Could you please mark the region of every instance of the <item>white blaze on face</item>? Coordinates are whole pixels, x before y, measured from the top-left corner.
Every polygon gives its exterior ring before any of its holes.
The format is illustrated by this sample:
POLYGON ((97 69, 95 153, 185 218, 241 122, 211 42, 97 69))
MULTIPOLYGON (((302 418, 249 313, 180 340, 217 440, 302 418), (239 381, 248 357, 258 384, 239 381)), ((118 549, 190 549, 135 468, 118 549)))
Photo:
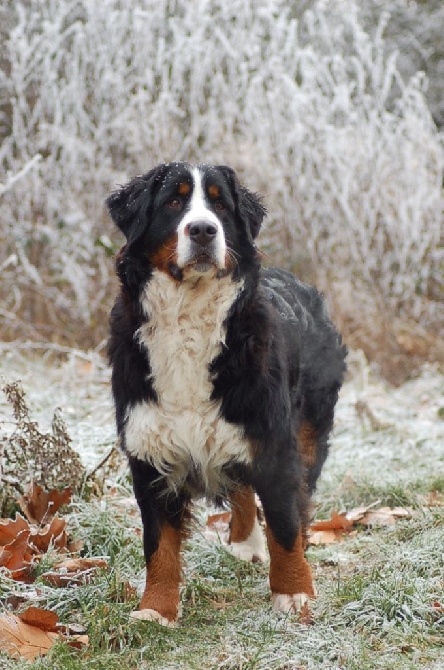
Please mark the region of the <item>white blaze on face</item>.
POLYGON ((217 231, 211 243, 211 248, 207 249, 211 252, 213 260, 218 269, 223 269, 225 265, 226 243, 223 228, 217 216, 209 208, 206 200, 202 182, 203 180, 203 173, 197 168, 192 168, 193 190, 189 208, 179 226, 177 232, 178 236, 177 253, 177 265, 182 268, 192 261, 195 252, 189 233, 190 226, 196 223, 202 222, 207 223, 215 227, 217 231))

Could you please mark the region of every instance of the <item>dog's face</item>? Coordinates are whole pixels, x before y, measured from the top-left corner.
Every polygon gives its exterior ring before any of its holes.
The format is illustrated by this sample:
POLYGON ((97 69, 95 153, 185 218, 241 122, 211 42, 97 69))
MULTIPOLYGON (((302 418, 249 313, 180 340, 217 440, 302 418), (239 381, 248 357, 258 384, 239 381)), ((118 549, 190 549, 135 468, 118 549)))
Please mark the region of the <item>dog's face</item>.
POLYGON ((172 163, 158 166, 145 175, 136 178, 112 194, 107 201, 111 216, 127 238, 126 251, 169 275, 173 280, 180 281, 197 276, 222 277, 239 269, 239 259, 255 254, 254 239, 259 231, 265 211, 257 196, 240 185, 233 170, 224 166, 193 165, 186 163, 172 163))

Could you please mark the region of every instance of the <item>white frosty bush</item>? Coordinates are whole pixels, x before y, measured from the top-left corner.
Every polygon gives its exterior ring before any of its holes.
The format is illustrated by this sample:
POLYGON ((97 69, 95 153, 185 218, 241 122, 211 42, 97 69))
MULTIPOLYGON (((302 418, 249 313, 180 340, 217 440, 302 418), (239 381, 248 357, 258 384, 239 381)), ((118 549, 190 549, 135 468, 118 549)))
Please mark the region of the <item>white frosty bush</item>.
MULTIPOLYGON (((439 283, 441 216, 442 145, 425 101, 423 77, 419 74, 405 83, 399 74, 395 53, 388 54, 383 37, 387 16, 382 15, 376 32, 365 32, 356 0, 336 0, 301 3, 284 0, 132 0, 46 0, 18 0, 0 16, 0 22, 8 28, 1 55, 0 160, 7 173, 0 188, 0 266, 2 270, 1 309, 8 325, 50 336, 81 342, 83 334, 104 334, 113 268, 109 255, 119 241, 103 212, 103 199, 115 185, 161 161, 180 159, 232 164, 249 186, 264 193, 270 214, 260 244, 273 261, 303 273, 328 293, 332 284, 361 289, 394 316, 436 319, 439 305, 426 297, 431 282, 439 283)), ((356 313, 361 311, 359 299, 354 301, 356 313)))

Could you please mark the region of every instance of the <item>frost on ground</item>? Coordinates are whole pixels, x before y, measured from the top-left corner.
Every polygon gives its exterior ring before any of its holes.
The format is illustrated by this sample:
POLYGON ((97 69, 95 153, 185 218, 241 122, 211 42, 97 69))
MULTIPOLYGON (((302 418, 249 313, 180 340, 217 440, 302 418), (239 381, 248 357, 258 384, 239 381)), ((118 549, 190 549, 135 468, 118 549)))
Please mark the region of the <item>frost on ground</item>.
MULTIPOLYGON (((72 439, 72 446, 80 455, 83 463, 88 470, 95 467, 115 443, 116 437, 109 381, 110 375, 105 359, 98 354, 69 350, 65 353, 60 353, 61 347, 51 350, 51 345, 46 345, 40 349, 39 345, 31 344, 23 346, 3 343, 0 347, 0 376, 3 382, 20 380, 27 397, 32 419, 38 422, 43 430, 49 430, 55 408, 60 408, 62 418, 72 439)), ((13 429, 12 412, 6 401, 6 396, 2 393, 0 399, 0 431, 8 433, 13 429)))
MULTIPOLYGON (((395 485, 406 486, 420 480, 432 479, 444 471, 444 418, 441 413, 444 406, 444 375, 432 366, 423 367, 414 378, 397 388, 393 388, 372 373, 361 354, 352 352, 349 356, 349 376, 342 390, 337 408, 335 426, 330 454, 318 487, 320 492, 333 490, 342 482, 350 481, 379 487, 395 485)), ((104 358, 97 353, 68 350, 64 353, 32 345, 17 349, 17 345, 4 343, 0 347, 0 376, 6 381, 20 380, 27 395, 32 417, 45 429, 49 429, 54 411, 59 407, 75 447, 88 471, 96 466, 115 443, 116 437, 109 380, 110 373, 104 358)), ((7 404, 5 396, 0 394, 0 430, 7 433, 12 430, 12 413, 7 404)))
MULTIPOLYGON (((20 596, 88 629, 91 648, 80 658, 81 668, 162 668, 237 670, 242 667, 254 670, 357 670, 415 670, 420 667, 442 670, 442 588, 444 573, 442 549, 442 506, 416 510, 412 517, 389 528, 356 531, 338 544, 310 547, 308 555, 316 580, 318 596, 312 607, 315 626, 301 626, 296 619, 271 612, 266 566, 237 560, 217 543, 209 541, 202 531, 208 513, 202 504, 196 511, 202 528, 197 527, 184 551, 184 580, 181 598, 184 615, 178 630, 165 632, 155 625, 137 621, 128 626, 128 613, 137 606, 137 597, 119 600, 123 589, 143 586, 144 573, 139 514, 125 484, 112 487, 103 499, 76 500, 68 516, 75 538, 84 542, 84 555, 106 557, 111 570, 96 577, 95 583, 75 588, 54 588, 39 582, 37 590, 2 577, 3 595, 20 596)), ((330 456, 319 486, 317 501, 327 514, 339 503, 348 505, 350 489, 355 503, 381 492, 408 492, 420 481, 426 491, 442 477, 444 456, 444 421, 442 417, 444 374, 431 367, 419 369, 416 378, 395 389, 374 375, 361 355, 353 352, 349 356, 349 377, 340 396, 330 456)), ((59 406, 74 444, 87 468, 93 470, 116 441, 109 383, 109 371, 102 355, 71 350, 62 352, 30 345, 21 349, 12 344, 0 344, 0 376, 8 381, 21 380, 33 418, 43 430, 49 429, 54 409, 59 406)), ((40 668, 72 668, 72 658, 62 646, 40 662, 40 668)), ((0 431, 12 431, 12 412, 0 392, 0 431)), ((12 659, 6 666, 7 670, 18 667, 12 659)), ((110 484, 122 482, 117 474, 110 484)))

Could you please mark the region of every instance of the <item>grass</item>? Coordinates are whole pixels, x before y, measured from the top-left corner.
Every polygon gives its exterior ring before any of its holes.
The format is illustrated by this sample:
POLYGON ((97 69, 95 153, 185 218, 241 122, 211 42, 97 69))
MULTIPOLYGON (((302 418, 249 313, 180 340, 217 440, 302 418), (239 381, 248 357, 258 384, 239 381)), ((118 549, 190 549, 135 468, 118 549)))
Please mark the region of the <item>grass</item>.
MULTIPOLYGON (((108 556, 110 568, 99 573, 92 583, 80 587, 55 589, 37 581, 33 604, 55 610, 62 622, 80 623, 88 630, 89 649, 74 649, 60 642, 48 655, 30 664, 0 656, 0 669, 5 670, 20 668, 70 670, 188 669, 253 670, 309 670, 321 668, 329 670, 412 670, 421 667, 438 670, 444 668, 443 612, 433 604, 443 601, 444 571, 443 543, 444 510, 441 506, 424 511, 418 503, 419 483, 414 492, 401 492, 391 489, 372 491, 384 502, 411 504, 418 502, 413 519, 398 522, 394 528, 360 532, 337 545, 312 548, 307 552, 316 578, 319 599, 313 604, 314 626, 301 625, 293 618, 271 612, 265 567, 237 561, 221 547, 208 541, 197 528, 185 549, 185 577, 182 594, 183 615, 179 629, 169 631, 154 623, 128 621, 129 612, 137 605, 137 596, 125 586, 127 580, 141 587, 144 573, 141 540, 135 531, 140 525, 139 517, 112 497, 103 501, 77 502, 73 507, 70 522, 74 535, 85 540, 84 553, 91 556, 108 556)), ((0 598, 6 602, 8 595, 30 589, 0 578, 0 598)), ((342 500, 328 501, 338 509, 342 500)), ((200 509, 199 514, 204 521, 206 510, 200 509)), ((48 555, 46 569, 54 555, 48 555)))
MULTIPOLYGON (((414 516, 387 529, 359 530, 337 545, 310 548, 308 555, 316 580, 318 596, 312 607, 314 626, 301 626, 295 619, 271 612, 266 567, 238 562, 221 547, 206 540, 198 528, 184 550, 185 572, 182 593, 183 615, 179 629, 167 630, 153 623, 129 622, 129 612, 138 605, 138 597, 127 585, 143 588, 144 568, 139 514, 127 501, 131 494, 127 478, 109 481, 110 493, 101 499, 77 500, 70 506, 69 534, 84 541, 84 556, 108 557, 109 569, 98 573, 92 583, 78 587, 58 589, 45 585, 40 577, 34 585, 16 584, 0 573, 0 609, 11 595, 33 595, 32 604, 56 611, 62 623, 81 624, 89 634, 89 649, 74 649, 61 642, 45 657, 31 664, 0 656, 0 670, 130 670, 134 669, 273 670, 444 670, 443 613, 435 604, 444 602, 444 506, 424 508, 424 497, 431 492, 444 493, 443 423, 436 415, 441 402, 442 374, 429 369, 399 389, 390 388, 364 370, 344 385, 338 407, 332 449, 318 488, 316 518, 329 518, 332 512, 369 504, 412 507, 414 516), (357 416, 356 400, 364 398, 375 416, 390 428, 374 430, 357 416)), ((55 402, 70 408, 68 429, 90 468, 103 454, 103 446, 113 440, 112 414, 106 368, 98 361, 79 387, 77 358, 50 367, 38 359, 3 357, 2 366, 8 374, 21 375, 39 422, 49 425, 55 402)), ((50 570, 57 554, 50 552, 38 572, 50 570)), ((204 524, 207 510, 198 508, 199 521, 204 524)))

